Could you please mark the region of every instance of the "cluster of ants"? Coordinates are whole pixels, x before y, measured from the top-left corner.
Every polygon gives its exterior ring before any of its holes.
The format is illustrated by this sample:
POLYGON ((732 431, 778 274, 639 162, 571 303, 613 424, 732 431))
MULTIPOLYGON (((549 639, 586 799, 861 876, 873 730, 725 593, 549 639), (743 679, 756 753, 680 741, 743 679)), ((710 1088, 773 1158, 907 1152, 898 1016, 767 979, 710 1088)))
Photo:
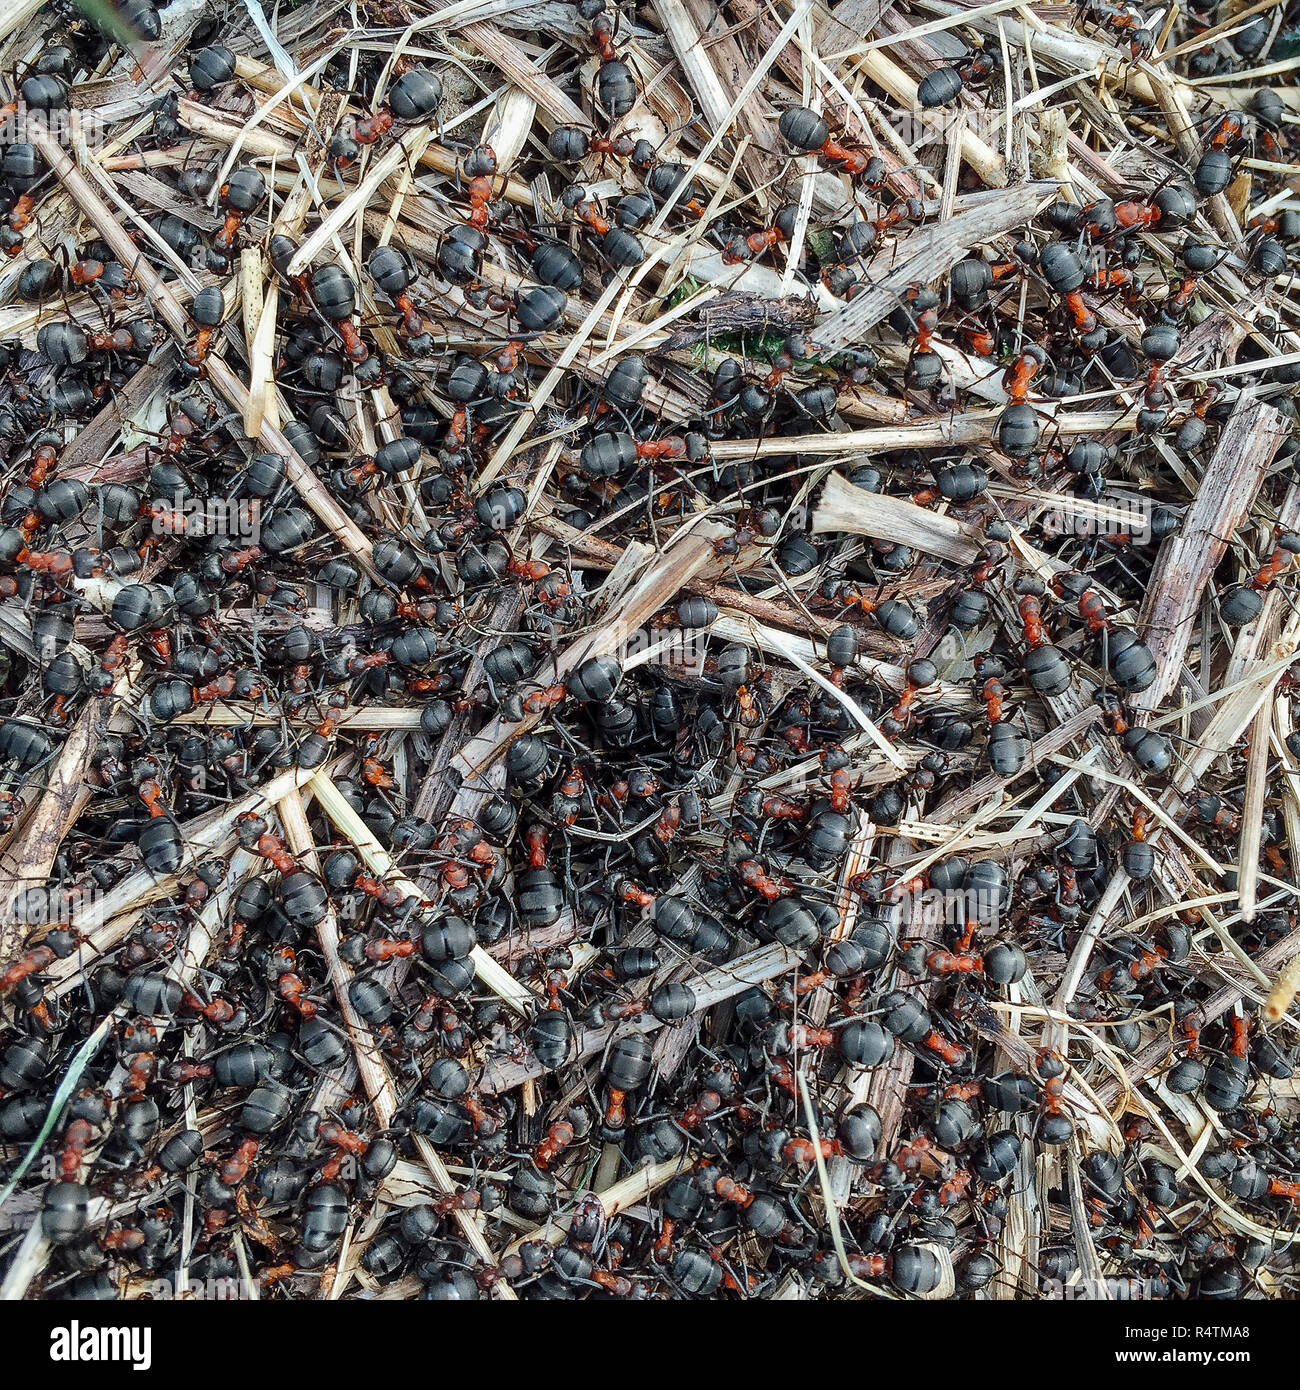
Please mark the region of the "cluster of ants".
MULTIPOLYGON (((129 141, 129 235, 97 222, 88 236, 47 233, 42 202, 59 187, 47 144, 17 140, 0 151, 6 286, 24 326, 0 344, 0 642, 0 836, 23 872, 0 901, 0 1196, 24 1233, 0 1249, 6 1296, 123 1298, 180 1262, 199 1280, 253 1280, 261 1297, 300 1298, 337 1287, 389 1297, 706 1299, 829 1296, 987 1297, 1003 1280, 1028 1297, 1097 1259, 1115 1296, 1228 1298, 1295 1285, 1291 1249, 1218 1219, 1229 1202, 1258 1229, 1288 1230, 1300 1201, 1295 1111, 1272 1092, 1294 1072, 1289 1035, 1206 967, 1226 956, 1181 854, 1235 892, 1249 744, 1222 749, 1211 785, 1192 722, 1150 717, 1161 662, 1138 610, 1232 413, 1256 395, 1289 421, 1297 379, 1281 323, 1300 214, 1271 193, 1230 244, 1214 217, 1245 168, 1266 189, 1293 157, 1286 107, 1268 86, 1199 120, 1196 164, 1097 196, 1047 197, 1031 221, 962 252, 929 281, 903 284, 862 342, 827 352, 812 309, 727 334, 689 307, 618 354, 565 348, 607 286, 634 287, 672 238, 696 240, 727 277, 792 266, 793 285, 837 314, 890 281, 897 247, 942 225, 907 164, 853 123, 783 99, 770 124, 785 189, 761 219, 718 209, 716 177, 689 125, 654 143, 634 120, 647 96, 631 18, 602 0, 579 0, 562 95, 590 124, 554 121, 514 159, 448 137, 450 67, 337 53, 302 90, 338 120, 292 149, 346 200, 386 153, 451 155, 437 189, 367 208, 357 239, 323 237, 295 213, 295 162, 227 155, 201 125, 262 102, 251 34, 205 23, 185 43, 183 72, 129 141), (265 261, 278 425, 250 440, 231 395, 238 275, 248 252, 265 261), (824 438, 886 399, 906 427, 996 402, 973 446, 893 447, 826 463, 824 438), (669 566, 682 539, 696 547, 689 578, 645 604, 646 655, 591 643, 639 555, 669 566), (1264 304, 1222 381, 1183 363, 1228 274, 1264 304), (860 504, 910 508, 915 542, 809 524, 806 502, 834 467, 860 504), (1126 528, 1073 531, 1032 512, 1034 488, 1090 514, 1127 505, 1126 528), (1115 1084, 1114 1067, 1154 1078, 1181 1127, 1173 1138, 1115 1084), (1034 1184, 1050 1198, 1033 1268, 1006 1256, 1034 1184), (1070 433, 1071 414, 1101 401, 1124 426, 1070 433), (844 193, 836 212, 802 196, 805 177, 844 193), (1042 1013, 1074 961, 1066 1005, 1042 1013)), ((1227 641, 1291 601, 1300 537, 1291 442, 1272 456, 1254 503, 1269 532, 1248 564, 1226 537, 1210 621, 1227 641)), ((79 81, 113 62, 121 39, 55 4, 6 112, 70 113, 79 81)), ((1268 971, 1294 928, 1286 810, 1270 793, 1256 841, 1261 910, 1233 928, 1232 955, 1268 971)), ((1215 5, 1179 16, 1180 72, 1210 78, 1267 52, 1262 16, 1221 34, 1215 5)), ((921 72, 916 99, 926 110, 976 103, 1003 67, 970 29, 967 55, 921 72)), ((1173 42, 1134 9, 1081 5, 1080 30, 1139 64, 1173 42)), ((1300 754, 1294 735, 1251 764, 1271 788, 1300 754)), ((149 0, 117 7, 146 46, 163 33, 149 0)))

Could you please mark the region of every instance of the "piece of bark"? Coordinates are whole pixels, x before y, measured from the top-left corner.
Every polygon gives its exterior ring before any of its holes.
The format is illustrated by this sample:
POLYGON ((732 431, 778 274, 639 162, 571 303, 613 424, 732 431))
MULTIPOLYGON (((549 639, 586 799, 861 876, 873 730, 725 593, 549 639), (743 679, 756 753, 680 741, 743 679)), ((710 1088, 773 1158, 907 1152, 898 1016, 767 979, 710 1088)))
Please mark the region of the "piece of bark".
POLYGON ((1182 526, 1163 541, 1138 618, 1138 632, 1152 652, 1158 672, 1153 684, 1130 697, 1134 709, 1154 712, 1170 694, 1179 678, 1205 588, 1255 499, 1264 475, 1285 434, 1285 422, 1274 408, 1243 393, 1227 422, 1182 526))
POLYGON ((899 306, 903 292, 911 285, 926 285, 945 276, 956 262, 972 250, 1024 224, 1055 191, 1052 184, 1025 184, 992 197, 985 204, 960 214, 946 222, 931 224, 899 241, 892 266, 882 274, 873 275, 874 285, 855 296, 850 303, 818 324, 813 334, 817 351, 835 353, 862 343, 869 332, 899 306))
MULTIPOLYGON (((777 942, 751 951, 714 970, 702 973, 691 981, 698 1014, 743 991, 795 968, 802 959, 797 953, 777 942)), ((565 1065, 601 1054, 616 1036, 633 1033, 650 1034, 664 1026, 662 1021, 647 1013, 627 1021, 618 1021, 585 1029, 578 1035, 573 1055, 566 1059, 565 1065)), ((481 1093, 496 1095, 512 1090, 526 1081, 547 1075, 549 1069, 534 1055, 524 1061, 496 1060, 486 1062, 476 1084, 481 1093)))

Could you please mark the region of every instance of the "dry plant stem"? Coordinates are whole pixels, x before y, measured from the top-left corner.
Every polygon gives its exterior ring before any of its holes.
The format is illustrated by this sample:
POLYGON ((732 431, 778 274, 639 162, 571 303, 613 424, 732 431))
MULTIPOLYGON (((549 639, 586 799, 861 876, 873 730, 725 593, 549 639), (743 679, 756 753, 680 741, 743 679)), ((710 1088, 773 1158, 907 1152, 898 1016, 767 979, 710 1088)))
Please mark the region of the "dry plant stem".
MULTIPOLYGON (((871 1070, 860 1088, 863 1098, 880 1115, 881 1151, 887 1152, 898 1133, 904 1116, 907 1089, 916 1064, 916 1055, 910 1048, 896 1047, 890 1059, 882 1066, 871 1070)), ((943 928, 943 911, 941 906, 929 901, 912 898, 912 916, 900 922, 900 936, 905 932, 908 939, 920 941, 929 946, 941 943, 943 928)), ((895 836, 890 846, 886 860, 892 867, 902 864, 909 856, 910 845, 903 836, 895 836)), ((926 979, 917 986, 917 996, 924 1005, 935 985, 933 979, 926 979)))
POLYGON ((972 246, 991 240, 1024 223, 1053 192, 1052 185, 1029 184, 997 195, 988 203, 900 239, 895 249, 895 262, 876 286, 858 294, 850 303, 818 324, 811 336, 817 350, 829 353, 839 352, 863 340, 865 335, 898 307, 902 291, 914 284, 924 284, 945 276, 972 246))
MULTIPOLYGON (((834 620, 794 609, 789 605, 754 595, 725 580, 698 586, 699 592, 715 601, 721 609, 752 617, 766 625, 827 635, 840 624, 834 620)), ((599 539, 575 528, 553 516, 542 515, 529 519, 530 527, 553 537, 573 554, 611 568, 623 557, 624 547, 599 539)), ((876 633, 864 629, 858 636, 865 650, 878 641, 881 650, 894 650, 897 646, 888 639, 881 640, 876 633)))
MULTIPOLYGON (((649 1163, 609 1186, 594 1193, 606 1220, 639 1203, 663 1187, 674 1178, 696 1166, 686 1156, 658 1163, 649 1163)), ((564 1213, 542 1227, 536 1227, 515 1237, 502 1253, 506 1255, 512 1254, 524 1243, 541 1240, 557 1246, 564 1242, 571 1225, 572 1216, 564 1213)))
MULTIPOLYGON (((549 682, 561 680, 585 661, 596 656, 617 653, 640 626, 685 587, 724 567, 712 542, 729 534, 726 529, 710 521, 694 527, 664 554, 654 558, 637 584, 624 595, 617 616, 561 653, 541 679, 549 682)), ((462 749, 456 757, 468 785, 461 792, 467 799, 474 794, 474 777, 494 764, 513 740, 536 725, 545 716, 538 713, 516 723, 498 717, 462 749)))
POLYGON ((1244 922, 1252 922, 1255 918, 1263 815, 1268 787, 1269 737, 1274 718, 1274 702, 1270 691, 1251 726, 1238 855, 1238 886, 1239 908, 1244 922))
POLYGON ((829 474, 813 515, 811 530, 813 534, 840 533, 860 534, 876 539, 889 539, 958 564, 967 565, 973 562, 982 544, 978 532, 971 526, 903 499, 858 488, 837 471, 829 474))
POLYGON ((508 173, 524 150, 539 107, 536 99, 517 88, 511 88, 497 101, 493 114, 485 125, 483 143, 493 150, 497 160, 497 174, 498 180, 508 173))
MULTIPOLYGON (((322 771, 311 777, 308 786, 323 810, 335 826, 353 845, 372 873, 391 882, 403 893, 420 899, 424 896, 418 886, 396 872, 392 858, 338 790, 328 774, 322 771)), ((527 1014, 537 1003, 536 997, 516 980, 479 946, 472 951, 476 972, 483 983, 517 1012, 527 1014)))
MULTIPOLYGON (((448 772, 452 759, 465 738, 469 722, 468 713, 458 713, 451 721, 442 740, 438 743, 416 798, 412 814, 418 819, 439 823, 454 801, 456 789, 448 772)), ((517 620, 523 606, 523 594, 516 590, 509 590, 501 595, 490 616, 488 627, 489 632, 509 630, 517 620)), ((485 638, 466 672, 462 685, 463 690, 472 691, 483 678, 483 657, 491 644, 492 638, 485 638)), ((436 866, 427 865, 420 876, 420 884, 429 891, 435 890, 437 877, 436 866)))
POLYGON ((0 16, 0 39, 6 39, 30 20, 43 8, 44 0, 17 0, 14 4, 7 6, 0 16))
POLYGON ((92 760, 100 745, 102 723, 114 703, 129 694, 130 680, 122 679, 108 696, 89 698, 61 748, 39 802, 21 821, 21 845, 11 842, 0 856, 0 872, 4 877, 0 885, 0 960, 8 960, 17 955, 23 944, 25 922, 9 918, 16 896, 29 888, 46 884, 61 843, 91 797, 92 788, 88 780, 92 760))
MULTIPOLYGON (((391 1078, 369 1029, 354 1009, 347 989, 353 975, 339 956, 339 932, 332 911, 317 928, 317 938, 326 963, 328 976, 356 1058, 358 1072, 381 1129, 391 1126, 398 1104, 391 1078)), ((292 852, 314 872, 320 872, 300 792, 294 791, 277 802, 276 809, 292 852)), ((444 1195, 456 1193, 456 1186, 440 1156, 424 1135, 412 1134, 414 1144, 438 1191, 444 1195)), ((479 1259, 490 1266, 494 1261, 477 1212, 461 1211, 455 1213, 458 1226, 479 1259)), ((501 1284, 496 1296, 513 1300, 513 1290, 501 1284)), ((306 789, 316 794, 324 783, 311 782, 306 789)))
POLYGON ((177 346, 169 342, 155 360, 141 366, 124 386, 115 390, 111 397, 65 449, 60 459, 60 473, 66 477, 81 476, 80 469, 89 478, 96 478, 114 442, 122 432, 124 422, 133 418, 169 381, 175 369, 177 346))
MULTIPOLYGON (((183 98, 179 104, 178 118, 181 124, 194 133, 227 146, 244 133, 241 125, 224 113, 183 98)), ((293 141, 263 129, 248 134, 244 144, 248 154, 287 161, 292 164, 295 147, 293 141)), ((418 165, 443 175, 455 176, 459 164, 455 154, 441 146, 430 144, 417 159, 418 165)), ((527 185, 514 178, 505 178, 498 185, 498 195, 519 206, 532 207, 532 195, 527 185)), ((343 188, 328 176, 319 180, 322 191, 337 193, 343 188)))
POLYGON ((1138 620, 1139 632, 1150 647, 1157 666, 1157 677, 1150 687, 1133 697, 1134 708, 1153 712, 1169 696, 1180 676, 1204 588, 1225 553, 1230 538, 1244 518, 1286 430, 1278 412, 1261 401, 1243 398, 1233 410, 1182 526, 1163 542, 1138 620))
MULTIPOLYGON (((691 982, 696 1001, 696 1014, 704 1012, 726 999, 795 968, 802 960, 798 954, 778 943, 757 948, 714 970, 702 973, 691 982)), ((585 1029, 578 1034, 574 1054, 564 1066, 600 1054, 614 1037, 633 1032, 651 1034, 664 1025, 652 1015, 646 1014, 625 1023, 618 1022, 585 1029)), ((534 1058, 527 1062, 497 1061, 486 1063, 478 1082, 479 1089, 488 1094, 499 1094, 512 1090, 526 1081, 543 1077, 551 1070, 534 1058)))
MULTIPOLYGON (((1125 1070, 1129 1084, 1134 1085, 1155 1072, 1172 1054, 1176 1045, 1173 1037, 1163 1032, 1138 1053, 1125 1070)), ((1219 990, 1191 1015, 1191 1022, 1204 1027, 1220 1017, 1242 999, 1246 987, 1233 984, 1219 990)), ((1282 961, 1290 962, 1300 949, 1300 928, 1296 928, 1253 959, 1255 964, 1264 971, 1276 969, 1282 961)), ((1119 1081, 1111 1080, 1097 1088, 1097 1098, 1103 1105, 1110 1106, 1119 1098, 1121 1087, 1119 1081)), ((1299 968, 1293 973, 1300 974, 1299 968)))
MULTIPOLYGON (((177 726, 204 726, 221 727, 233 725, 267 726, 281 724, 280 714, 262 709, 252 702, 214 701, 178 716, 171 722, 177 726)), ((344 708, 332 715, 336 728, 369 731, 414 731, 420 728, 420 711, 402 708, 364 706, 344 708)), ((313 729, 319 727, 320 720, 304 713, 286 721, 292 728, 313 729)))
MULTIPOLYGON (((251 438, 259 437, 264 422, 279 428, 282 424, 279 399, 274 380, 274 348, 280 287, 274 278, 269 278, 262 293, 260 316, 248 334, 249 392, 243 415, 245 434, 251 438)), ((300 230, 308 208, 309 196, 306 178, 300 169, 297 181, 277 213, 272 233, 293 236, 300 230)), ((254 253, 261 274, 261 253, 254 253)))
MULTIPOLYGON (((230 907, 237 885, 255 865, 255 857, 241 849, 233 855, 224 880, 201 910, 190 927, 182 948, 161 974, 186 989, 191 989, 200 968, 210 956, 216 929, 230 907)), ((39 1213, 31 1224, 19 1255, 7 1272, 0 1299, 15 1300, 24 1298, 32 1280, 45 1267, 50 1251, 50 1243, 44 1239, 39 1213)), ((115 1214, 109 1202, 93 1203, 87 1225, 95 1229, 115 1214)), ((159 1017, 152 1021, 159 1038, 176 1021, 173 1017, 159 1017)), ((120 1083, 123 1068, 120 1063, 114 1069, 112 1085, 120 1083)))
MULTIPOLYGON (((1031 746, 1028 763, 1031 767, 1044 762, 1069 744, 1079 739, 1101 722, 1101 713, 1094 705, 1079 711, 1034 741, 1031 746)), ((930 823, 941 825, 951 824, 966 812, 982 805, 1005 788, 1005 780, 994 773, 977 780, 965 791, 946 799, 926 818, 930 823)))
MULTIPOLYGON (((720 607, 721 615, 709 629, 710 633, 724 640, 742 644, 796 664, 814 662, 825 666, 824 649, 803 637, 784 633, 755 620, 753 615, 747 611, 732 617, 723 603, 720 607)), ((861 655, 858 662, 859 669, 890 690, 900 694, 906 685, 906 672, 901 665, 861 655)), ((964 705, 970 702, 967 693, 957 686, 941 681, 934 688, 934 700, 945 705, 964 705)), ((777 618, 781 626, 799 628, 798 616, 784 611, 777 618)), ((815 631, 815 622, 802 625, 815 631)))
MULTIPOLYGON (((919 110, 917 83, 882 51, 877 49, 862 55, 860 68, 864 75, 888 92, 903 110, 919 110)), ((972 131, 966 130, 962 132, 961 147, 962 156, 988 187, 1001 187, 1007 184, 1007 173, 1003 159, 972 131)))
POLYGON ((1085 1205, 1079 1161, 1075 1148, 1072 1144, 1065 1156, 1068 1198, 1075 1249, 1079 1259, 1081 1277, 1088 1280, 1090 1288, 1099 1289, 1101 1298, 1109 1300, 1111 1296, 1091 1233, 1087 1209, 1085 1205))
MULTIPOLYGON (((650 1163, 614 1183, 591 1194, 607 1221, 622 1212, 639 1205, 681 1173, 688 1171, 694 1166, 688 1159, 676 1159, 660 1163, 650 1163)), ((513 1253, 525 1242, 544 1241, 556 1247, 563 1243, 572 1222, 571 1214, 563 1213, 542 1227, 537 1227, 516 1236, 502 1252, 502 1257, 513 1253)), ((409 1298, 419 1292, 419 1281, 412 1279, 409 1287, 403 1287, 404 1281, 398 1280, 384 1286, 377 1297, 409 1298)), ((426 1189, 421 1187, 394 1199, 400 1206, 417 1205, 423 1202, 426 1189)), ((415 1182, 415 1175, 409 1172, 409 1165, 399 1164, 393 1175, 401 1174, 403 1184, 415 1182)), ((499 1282, 497 1290, 509 1287, 499 1282)))
POLYGON ((265 815, 293 789, 304 786, 316 773, 303 769, 293 769, 268 782, 264 787, 233 804, 185 823, 180 828, 185 857, 181 868, 174 874, 158 876, 146 868, 137 869, 82 911, 75 912, 68 925, 86 937, 74 956, 53 962, 45 972, 55 995, 67 992, 91 960, 121 944, 133 925, 139 909, 174 892, 179 878, 209 854, 219 854, 236 842, 235 821, 243 814, 265 815))
MULTIPOLYGON (((49 134, 33 130, 31 142, 124 266, 129 268, 165 325, 178 341, 187 341, 191 327, 189 315, 141 253, 86 177, 49 134)), ((369 540, 339 506, 278 429, 264 419, 259 437, 266 448, 285 457, 288 479, 321 522, 352 555, 369 567, 371 547, 369 540)), ((207 358, 207 376, 214 387, 242 417, 247 404, 248 390, 217 354, 211 352, 207 358)))
POLYGON ((526 58, 517 45, 488 21, 466 24, 461 31, 474 45, 487 58, 518 87, 535 100, 540 108, 546 111, 557 125, 575 125, 588 130, 592 128, 590 118, 555 83, 526 58))
MULTIPOLYGON (((433 1176, 436 1187, 442 1194, 450 1196, 458 1190, 442 1159, 426 1136, 414 1131, 411 1136, 413 1145, 424 1164, 433 1176)), ((497 1262, 482 1230, 477 1212, 458 1211, 453 1214, 462 1235, 477 1258, 486 1266, 492 1267, 497 1262)), ((516 1301, 517 1295, 506 1282, 499 1280, 493 1286, 493 1296, 501 1301, 516 1301)))
MULTIPOLYGON (((794 453, 832 455, 873 454, 884 450, 962 445, 987 445, 1001 411, 974 411, 959 415, 894 426, 843 432, 715 441, 711 446, 712 457, 721 460, 751 459, 794 453)), ((1064 438, 1136 429, 1136 411, 1064 411, 1051 402, 1034 403, 1045 414, 1044 429, 1058 430, 1064 438)))
MULTIPOLYGON (((327 975, 346 1028, 356 1059, 358 1072, 380 1128, 388 1128, 398 1107, 393 1086, 369 1028, 356 1012, 347 990, 353 974, 339 956, 339 929, 334 913, 330 911, 315 930, 326 966, 327 975)), ((277 802, 275 809, 291 852, 313 873, 319 874, 319 862, 303 805, 301 792, 293 791, 277 802)))
MULTIPOLYGON (((1117 911, 1129 882, 1127 875, 1121 869, 1116 869, 1092 912, 1084 929, 1078 936, 1052 1004, 1055 1013, 1064 1015, 1081 983, 1095 946, 1110 919, 1117 911)), ((1064 1034, 1059 1025, 1055 1025, 1046 1032, 1047 1045, 1058 1049, 1064 1044, 1064 1034)))
MULTIPOLYGON (((710 128, 726 127, 739 91, 724 79, 728 69, 737 76, 743 71, 743 62, 732 61, 739 53, 738 47, 730 36, 705 42, 705 30, 715 28, 714 16, 693 0, 656 0, 656 12, 710 128), (716 68, 713 59, 715 53, 719 62, 716 68)), ((772 151, 776 147, 772 123, 764 118, 762 106, 756 96, 751 96, 736 113, 757 144, 747 150, 743 160, 754 183, 763 183, 767 161, 762 156, 763 150, 772 151)))

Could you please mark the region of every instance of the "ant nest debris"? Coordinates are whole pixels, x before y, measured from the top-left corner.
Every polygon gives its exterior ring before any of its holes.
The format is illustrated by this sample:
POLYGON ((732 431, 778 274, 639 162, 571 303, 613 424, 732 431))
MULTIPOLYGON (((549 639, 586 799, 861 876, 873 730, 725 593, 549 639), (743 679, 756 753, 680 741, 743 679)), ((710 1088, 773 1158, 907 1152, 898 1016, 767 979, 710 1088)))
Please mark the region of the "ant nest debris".
POLYGON ((812 3, 376 4, 241 6, 49 1, 0 17, 0 449, 0 1292, 6 1298, 147 1299, 178 1276, 266 1299, 1045 1299, 1088 1281, 1110 1298, 1291 1298, 1297 1286, 1300 1142, 1295 1086, 1300 732, 1295 726, 1300 484, 1293 424, 1300 371, 1297 7, 812 3))

